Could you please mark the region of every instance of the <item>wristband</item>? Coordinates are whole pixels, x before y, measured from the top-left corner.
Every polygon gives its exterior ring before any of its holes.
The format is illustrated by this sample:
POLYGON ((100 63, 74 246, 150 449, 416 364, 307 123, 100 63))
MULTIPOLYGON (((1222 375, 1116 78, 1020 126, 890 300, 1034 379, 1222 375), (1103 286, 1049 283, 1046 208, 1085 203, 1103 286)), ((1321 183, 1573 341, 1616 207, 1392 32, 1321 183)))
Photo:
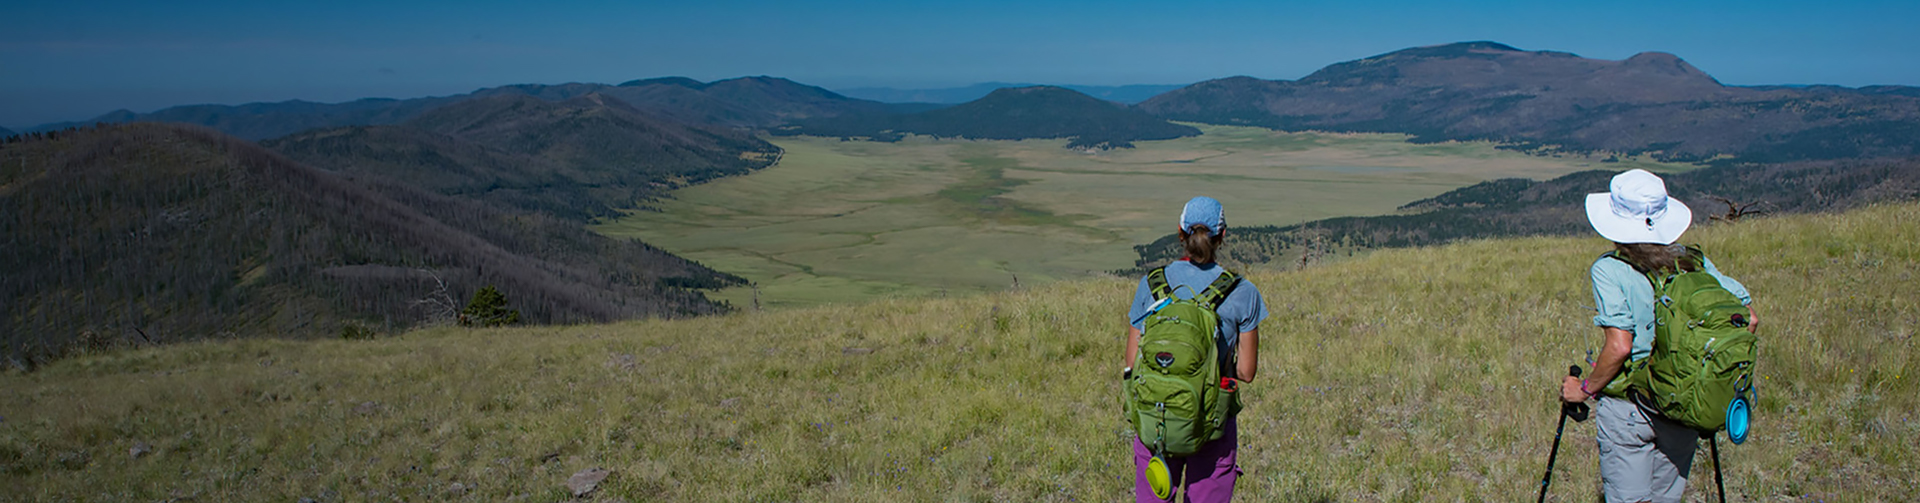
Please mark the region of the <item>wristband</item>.
POLYGON ((1132 369, 1130 366, 1123 368, 1123 381, 1131 378, 1132 369))
POLYGON ((1588 390, 1588 380, 1582 379, 1580 388, 1583 393, 1587 395, 1588 398, 1591 398, 1597 394, 1588 390))

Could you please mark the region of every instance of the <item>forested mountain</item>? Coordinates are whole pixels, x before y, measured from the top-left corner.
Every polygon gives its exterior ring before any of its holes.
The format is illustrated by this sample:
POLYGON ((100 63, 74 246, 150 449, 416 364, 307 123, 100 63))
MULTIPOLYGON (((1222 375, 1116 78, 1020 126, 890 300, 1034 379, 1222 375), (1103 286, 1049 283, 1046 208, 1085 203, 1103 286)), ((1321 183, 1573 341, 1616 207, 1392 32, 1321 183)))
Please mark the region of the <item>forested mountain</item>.
POLYGON ((436 108, 473 99, 509 95, 531 96, 550 101, 561 101, 593 94, 615 98, 634 107, 671 120, 695 124, 763 128, 802 118, 924 110, 926 106, 902 106, 848 98, 821 88, 774 77, 747 77, 704 83, 677 77, 632 81, 619 85, 575 83, 553 85, 525 84, 480 89, 468 94, 399 100, 369 99, 333 104, 293 101, 236 105, 193 105, 173 107, 143 114, 122 110, 84 121, 42 125, 31 130, 48 131, 106 123, 119 123, 140 121, 188 123, 210 127, 249 140, 273 138, 317 128, 397 124, 436 108))
POLYGON ((119 110, 85 121, 48 124, 32 128, 38 132, 90 126, 101 123, 152 122, 171 122, 206 126, 243 139, 256 140, 281 136, 310 129, 348 125, 376 125, 397 123, 427 110, 458 101, 466 96, 451 96, 409 99, 403 100, 371 98, 341 103, 319 103, 297 100, 269 103, 251 103, 240 105, 189 105, 172 107, 145 114, 119 110))
POLYGON ((1059 87, 1037 86, 1033 87, 999 89, 978 100, 955 106, 922 112, 905 114, 850 115, 833 118, 797 120, 791 126, 775 129, 773 134, 860 137, 893 142, 908 133, 940 137, 990 139, 1071 138, 1070 148, 1130 147, 1132 141, 1169 139, 1201 134, 1197 128, 1168 122, 1116 103, 1105 101, 1059 87))
MULTIPOLYGON (((957 104, 975 100, 984 97, 993 91, 1004 88, 1030 87, 1040 84, 1024 83, 988 82, 953 88, 921 89, 901 89, 881 87, 869 87, 845 89, 837 91, 849 97, 892 103, 920 103, 957 104)), ((1058 85, 1062 87, 1105 100, 1126 104, 1135 104, 1162 93, 1185 87, 1180 85, 1130 85, 1114 86, 1058 85)))
POLYGON ((672 188, 719 177, 742 174, 769 165, 778 157, 779 149, 742 131, 726 128, 689 125, 662 119, 596 92, 552 101, 531 94, 502 93, 437 108, 398 125, 351 127, 309 131, 261 143, 298 161, 344 173, 385 178, 441 194, 474 198, 523 210, 542 211, 575 221, 608 215, 672 188))
POLYGON ((33 135, 0 144, 0 267, 1 343, 7 357, 28 360, 61 353, 71 347, 127 341, 160 343, 213 337, 335 335, 346 325, 393 331, 422 322, 449 320, 448 302, 457 306, 483 285, 496 285, 528 322, 558 323, 709 313, 724 309, 687 287, 717 287, 742 281, 637 242, 612 240, 584 230, 579 224, 539 214, 510 211, 472 199, 445 196, 377 178, 355 180, 298 163, 249 142, 194 126, 136 123, 33 135))
POLYGON ((782 78, 760 76, 722 80, 704 84, 686 78, 671 78, 630 81, 604 93, 632 104, 636 107, 683 121, 756 128, 768 128, 802 119, 888 113, 916 109, 846 97, 819 87, 801 84, 782 78))
POLYGON ((1648 153, 1660 159, 1694 161, 1731 157, 1733 161, 1760 162, 1920 155, 1920 99, 1913 88, 1894 86, 1852 89, 1829 86, 1804 87, 1727 87, 1672 54, 1647 52, 1622 61, 1593 60, 1562 52, 1521 50, 1489 41, 1408 49, 1328 66, 1295 82, 1237 77, 1202 82, 1146 100, 1138 108, 1173 120, 1261 126, 1280 129, 1410 133, 1416 141, 1487 140, 1512 143, 1530 149, 1648 153))
MULTIPOLYGON (((1542 235, 1580 235, 1593 233, 1584 215, 1584 195, 1606 191, 1614 172, 1594 170, 1570 174, 1552 180, 1504 179, 1480 183, 1402 206, 1398 215, 1334 218, 1281 227, 1268 226, 1232 228, 1223 253, 1227 264, 1293 264, 1333 254, 1365 249, 1435 245, 1463 239, 1542 235)), ((1694 212, 1696 226, 1749 213, 1796 213, 1843 210, 1880 202, 1920 199, 1920 158, 1796 162, 1761 165, 1718 165, 1663 177, 1671 195, 1684 201, 1694 212)), ((1140 272, 1178 258, 1183 252, 1175 236, 1169 235, 1135 249, 1139 257, 1132 272, 1140 272)))

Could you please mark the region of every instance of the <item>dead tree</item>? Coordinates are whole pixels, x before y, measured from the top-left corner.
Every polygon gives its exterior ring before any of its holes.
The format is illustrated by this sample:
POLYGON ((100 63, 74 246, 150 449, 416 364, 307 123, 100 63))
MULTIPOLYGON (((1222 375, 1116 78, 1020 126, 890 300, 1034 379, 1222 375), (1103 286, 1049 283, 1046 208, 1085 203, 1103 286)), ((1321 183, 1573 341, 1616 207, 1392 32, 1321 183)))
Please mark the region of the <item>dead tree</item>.
POLYGON ((1737 221, 1742 217, 1765 214, 1768 212, 1759 208, 1764 202, 1757 202, 1741 204, 1727 198, 1715 196, 1710 198, 1726 205, 1728 210, 1723 214, 1709 216, 1711 220, 1732 222, 1737 221))
POLYGON ((444 281, 433 270, 421 269, 420 271, 436 283, 435 289, 426 296, 412 302, 413 307, 426 309, 429 323, 443 323, 457 320, 461 306, 452 298, 444 281))

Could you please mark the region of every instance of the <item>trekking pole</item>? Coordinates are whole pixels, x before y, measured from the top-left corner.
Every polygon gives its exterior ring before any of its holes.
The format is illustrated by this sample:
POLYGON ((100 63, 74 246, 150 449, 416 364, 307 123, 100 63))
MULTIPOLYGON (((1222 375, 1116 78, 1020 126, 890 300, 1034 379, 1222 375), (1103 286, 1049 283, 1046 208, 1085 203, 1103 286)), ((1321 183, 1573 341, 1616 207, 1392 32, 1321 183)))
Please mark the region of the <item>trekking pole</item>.
MULTIPOLYGON (((1540 483, 1541 487, 1537 502, 1543 503, 1550 483, 1553 466, 1557 457, 1557 451, 1564 429, 1565 422, 1568 417, 1574 417, 1577 421, 1584 421, 1588 414, 1587 406, 1583 403, 1564 403, 1562 408, 1550 454, 1547 469, 1540 483)), ((1578 365, 1569 366, 1569 376, 1579 377, 1582 371, 1578 365)))
POLYGON ((1717 432, 1708 436, 1713 459, 1715 475, 1716 486, 1719 497, 1720 503, 1726 503, 1724 484, 1722 479, 1721 464, 1717 446, 1717 432))

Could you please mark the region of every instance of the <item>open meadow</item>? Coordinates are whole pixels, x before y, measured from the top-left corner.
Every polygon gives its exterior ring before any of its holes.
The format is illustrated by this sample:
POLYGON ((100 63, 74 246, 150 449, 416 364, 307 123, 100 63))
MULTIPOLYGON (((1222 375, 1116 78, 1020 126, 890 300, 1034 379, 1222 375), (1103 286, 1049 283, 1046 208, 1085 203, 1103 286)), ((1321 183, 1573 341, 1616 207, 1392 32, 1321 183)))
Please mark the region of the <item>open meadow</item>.
MULTIPOLYGON (((1491 143, 1410 144, 1404 135, 1276 132, 1262 128, 1197 125, 1206 133, 1197 137, 1137 143, 1138 148, 1091 152, 1064 149, 1065 140, 990 141, 944 140, 914 137, 893 144, 814 137, 768 138, 787 151, 778 164, 758 172, 680 189, 644 210, 593 227, 605 235, 636 238, 758 283, 758 305, 776 307, 855 302, 891 296, 983 292, 1066 279, 1087 277, 1133 265, 1134 247, 1171 232, 1180 204, 1194 195, 1210 195, 1226 202, 1230 226, 1283 225, 1332 217, 1391 213, 1399 205, 1489 179, 1512 177, 1543 179, 1587 169, 1640 167, 1667 173, 1690 167, 1639 161, 1604 163, 1585 157, 1542 157, 1495 149, 1491 143)), ((755 305, 755 289, 743 286, 716 294, 739 308, 755 305)))
MULTIPOLYGON (((568 475, 597 466, 613 472, 588 499, 599 501, 1122 501, 1131 491, 1130 433, 1120 419, 1118 369, 1131 279, 1089 278, 998 292, 591 326, 423 330, 375 340, 234 340, 119 351, 60 360, 33 373, 0 375, 0 500, 71 501, 555 501, 569 499, 568 475)), ((1597 343, 1585 270, 1608 245, 1598 237, 1474 241, 1436 248, 1388 250, 1295 271, 1252 273, 1274 314, 1263 326, 1260 378, 1242 387, 1248 404, 1241 418, 1241 501, 1531 501, 1554 433, 1556 382, 1597 343)), ((1920 203, 1825 215, 1776 217, 1702 226, 1686 235, 1753 291, 1762 327, 1756 424, 1746 445, 1722 445, 1730 501, 1913 501, 1920 498, 1920 430, 1914 335, 1920 323, 1920 203)), ((1592 423, 1569 423, 1553 484, 1552 501, 1595 501, 1598 490, 1592 423)), ((1713 479, 1702 447, 1688 499, 1709 501, 1713 479)))

